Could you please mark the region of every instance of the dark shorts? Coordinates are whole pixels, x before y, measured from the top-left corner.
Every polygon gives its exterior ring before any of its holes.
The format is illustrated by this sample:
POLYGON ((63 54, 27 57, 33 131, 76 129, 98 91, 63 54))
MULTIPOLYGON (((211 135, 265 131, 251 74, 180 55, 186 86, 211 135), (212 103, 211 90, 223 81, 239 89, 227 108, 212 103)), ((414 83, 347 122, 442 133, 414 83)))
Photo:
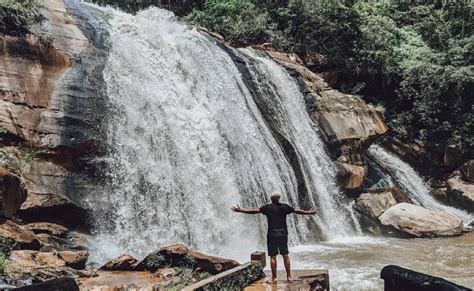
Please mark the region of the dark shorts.
POLYGON ((286 236, 277 237, 267 236, 267 241, 268 255, 271 256, 276 256, 277 254, 286 255, 289 253, 288 248, 288 237, 286 236))

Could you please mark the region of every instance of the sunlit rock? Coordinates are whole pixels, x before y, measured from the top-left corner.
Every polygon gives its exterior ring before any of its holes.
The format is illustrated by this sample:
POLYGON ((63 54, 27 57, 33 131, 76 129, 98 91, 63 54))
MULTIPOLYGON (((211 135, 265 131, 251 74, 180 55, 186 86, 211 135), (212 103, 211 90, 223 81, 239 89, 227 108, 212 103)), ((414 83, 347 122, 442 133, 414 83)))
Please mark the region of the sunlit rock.
POLYGON ((379 218, 382 225, 389 226, 413 236, 418 237, 452 236, 459 235, 462 231, 463 222, 459 218, 447 212, 430 210, 413 204, 405 203, 400 203, 386 210, 379 218))

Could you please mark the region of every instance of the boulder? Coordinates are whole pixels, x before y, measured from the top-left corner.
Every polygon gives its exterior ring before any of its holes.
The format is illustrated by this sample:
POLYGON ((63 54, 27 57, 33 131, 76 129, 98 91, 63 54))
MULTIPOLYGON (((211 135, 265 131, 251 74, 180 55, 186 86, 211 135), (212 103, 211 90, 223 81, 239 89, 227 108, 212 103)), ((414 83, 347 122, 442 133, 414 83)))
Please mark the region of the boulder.
POLYGON ((65 237, 69 233, 69 229, 61 225, 53 223, 45 222, 35 222, 33 223, 27 224, 26 226, 36 234, 47 234, 56 236, 61 237, 65 237))
POLYGON ((458 205, 471 212, 474 212, 474 183, 465 182, 461 179, 461 175, 456 170, 450 177, 447 181, 448 190, 448 194, 449 198, 456 202, 458 205))
POLYGON ((10 256, 10 260, 16 265, 23 267, 35 269, 39 268, 43 268, 47 267, 52 268, 69 267, 75 269, 84 269, 88 256, 88 252, 77 252, 65 251, 57 253, 47 252, 42 252, 26 250, 21 250, 17 251, 12 251, 10 256))
POLYGON ((466 291, 473 290, 448 281, 440 277, 436 277, 421 273, 408 269, 393 265, 389 265, 382 268, 380 277, 384 280, 384 291, 406 290, 447 291, 449 290, 454 291, 466 291))
POLYGON ((63 251, 58 253, 59 258, 60 258, 65 261, 66 266, 71 267, 71 268, 81 270, 79 269, 84 269, 89 255, 90 254, 86 251, 63 251))
POLYGON ((379 193, 362 193, 356 201, 354 208, 359 212, 371 218, 376 219, 381 215, 388 209, 393 206, 397 204, 397 201, 393 194, 391 190, 387 190, 379 193))
POLYGON ((341 186, 345 189, 351 190, 361 187, 368 172, 368 168, 365 166, 361 166, 349 164, 350 163, 337 162, 338 170, 338 176, 341 186))
POLYGON ((379 218, 382 225, 391 227, 415 237, 455 236, 461 234, 463 225, 462 220, 448 212, 429 210, 420 206, 407 203, 399 203, 386 210, 379 218))
POLYGON ((15 246, 20 249, 39 250, 41 247, 41 243, 33 232, 26 227, 17 224, 10 220, 8 220, 1 224, 0 225, 0 235, 11 239, 15 242, 15 246))
POLYGON ((101 267, 100 268, 99 270, 106 271, 131 271, 135 269, 139 263, 139 261, 133 257, 127 254, 122 254, 122 255, 109 261, 101 267))
POLYGON ((161 267, 181 267, 185 266, 201 272, 207 272, 214 275, 235 267, 240 265, 237 261, 213 256, 209 256, 202 253, 191 250, 187 247, 181 244, 174 244, 163 248, 148 255, 144 260, 140 262, 136 269, 137 270, 143 270, 143 269, 154 272, 161 267))
POLYGON ((460 171, 464 180, 470 182, 474 182, 474 159, 468 161, 461 167, 460 171))

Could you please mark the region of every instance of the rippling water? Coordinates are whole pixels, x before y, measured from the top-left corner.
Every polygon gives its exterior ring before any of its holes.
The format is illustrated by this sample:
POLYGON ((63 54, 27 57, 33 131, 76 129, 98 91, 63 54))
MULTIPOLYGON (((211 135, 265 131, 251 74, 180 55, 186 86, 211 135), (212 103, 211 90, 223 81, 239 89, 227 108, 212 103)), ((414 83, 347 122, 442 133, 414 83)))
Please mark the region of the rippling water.
MULTIPOLYGON (((331 290, 383 290, 383 281, 380 277, 380 272, 383 267, 390 264, 404 267, 431 275, 442 277, 453 282, 470 288, 474 288, 474 231, 458 237, 448 238, 420 239, 374 238, 363 237, 329 241, 307 246, 298 246, 291 248, 293 269, 322 268, 329 269, 331 285, 331 290)), ((283 268, 282 262, 279 261, 279 268, 283 268)))

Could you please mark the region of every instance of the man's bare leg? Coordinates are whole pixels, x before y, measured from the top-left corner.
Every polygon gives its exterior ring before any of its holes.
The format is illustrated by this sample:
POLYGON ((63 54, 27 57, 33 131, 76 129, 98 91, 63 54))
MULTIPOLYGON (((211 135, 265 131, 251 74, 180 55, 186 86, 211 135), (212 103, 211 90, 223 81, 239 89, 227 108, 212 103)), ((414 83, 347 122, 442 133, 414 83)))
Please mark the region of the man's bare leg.
POLYGON ((288 282, 292 282, 293 280, 291 276, 290 260, 289 255, 283 255, 285 269, 287 274, 287 280, 288 282))
POLYGON ((272 277, 271 279, 266 282, 268 283, 276 283, 277 279, 277 257, 275 256, 271 256, 270 259, 271 267, 272 277))

